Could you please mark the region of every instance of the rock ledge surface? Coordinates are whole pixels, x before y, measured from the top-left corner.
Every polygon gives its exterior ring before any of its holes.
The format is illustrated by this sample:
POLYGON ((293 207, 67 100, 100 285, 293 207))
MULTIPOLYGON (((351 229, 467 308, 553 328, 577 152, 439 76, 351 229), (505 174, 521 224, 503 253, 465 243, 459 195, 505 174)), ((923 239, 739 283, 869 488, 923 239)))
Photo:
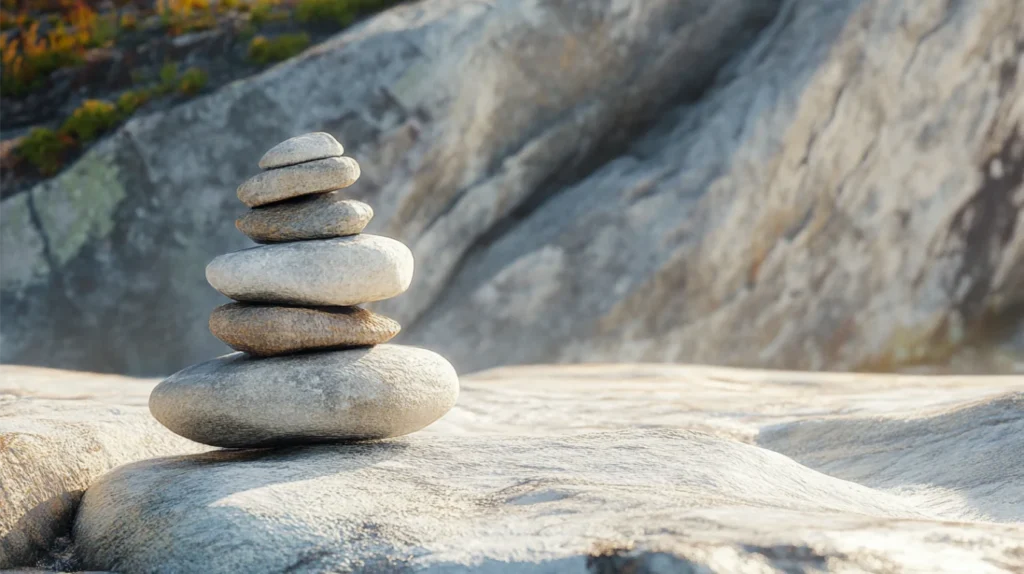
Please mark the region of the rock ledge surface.
POLYGON ((1024 441, 1024 380, 1018 377, 910 377, 778 372, 654 365, 504 368, 466 377, 458 406, 440 421, 413 436, 366 444, 213 453, 150 460, 123 467, 91 486, 76 521, 76 541, 88 567, 133 572, 172 567, 203 571, 302 572, 676 572, 877 571, 880 563, 892 571, 950 572, 1014 572, 1024 568, 1024 497, 1020 472, 1024 441), (202 548, 190 548, 186 540, 204 540, 202 548))

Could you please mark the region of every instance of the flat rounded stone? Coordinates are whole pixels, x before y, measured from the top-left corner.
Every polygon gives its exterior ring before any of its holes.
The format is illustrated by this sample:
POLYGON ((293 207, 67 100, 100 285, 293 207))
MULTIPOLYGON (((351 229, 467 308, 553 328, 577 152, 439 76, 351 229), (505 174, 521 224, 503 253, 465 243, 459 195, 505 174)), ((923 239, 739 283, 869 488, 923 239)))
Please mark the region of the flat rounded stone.
POLYGON ((412 254, 405 245, 393 239, 369 234, 360 234, 346 237, 259 246, 215 257, 205 269, 208 283, 222 294, 237 301, 291 305, 348 306, 387 299, 403 293, 411 282, 414 264, 412 254))
POLYGON ((259 162, 259 167, 263 169, 272 169, 332 157, 339 157, 343 155, 343 146, 331 135, 324 132, 313 132, 290 138, 276 145, 266 152, 259 162))
POLYGON ((235 353, 186 368, 160 383, 150 395, 149 408, 154 417, 171 431, 194 441, 218 447, 248 448, 379 439, 403 435, 422 429, 450 411, 458 398, 459 382, 454 368, 440 355, 421 348, 391 345, 255 359, 243 353, 235 353))
POLYGON ((250 210, 236 221, 236 227, 255 242, 269 243, 348 236, 360 233, 373 217, 373 210, 368 204, 359 201, 344 198, 338 191, 302 197, 250 210))
POLYGON ((262 172, 252 177, 240 185, 237 190, 238 199, 250 207, 255 207, 306 195, 337 190, 350 186, 358 179, 360 172, 359 164, 350 157, 331 157, 262 172))
POLYGON ((315 308, 274 306, 242 303, 230 303, 216 308, 210 316, 209 329, 215 336, 235 350, 259 356, 273 356, 304 351, 380 344, 392 339, 400 330, 400 325, 390 318, 356 307, 321 307, 315 308))

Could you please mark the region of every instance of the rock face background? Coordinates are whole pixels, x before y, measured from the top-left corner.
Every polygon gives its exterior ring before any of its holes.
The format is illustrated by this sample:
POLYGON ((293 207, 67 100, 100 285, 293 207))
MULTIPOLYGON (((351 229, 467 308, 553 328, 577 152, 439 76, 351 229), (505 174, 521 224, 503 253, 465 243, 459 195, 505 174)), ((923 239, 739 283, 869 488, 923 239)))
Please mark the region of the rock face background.
POLYGON ((268 146, 299 133, 321 130, 335 134, 363 169, 352 195, 372 204, 377 214, 367 231, 396 237, 412 247, 418 267, 410 293, 376 308, 404 324, 399 342, 433 347, 466 371, 497 364, 602 360, 691 361, 813 369, 884 369, 945 360, 967 346, 995 349, 989 370, 1012 370, 1024 352, 1024 7, 1016 0, 921 2, 910 0, 497 0, 487 3, 427 0, 389 11, 282 65, 166 112, 134 119, 56 178, 2 202, 1 312, 3 361, 144 374, 164 374, 225 350, 206 328, 207 311, 224 300, 204 283, 203 267, 216 254, 251 245, 231 224, 241 210, 233 192, 268 146))

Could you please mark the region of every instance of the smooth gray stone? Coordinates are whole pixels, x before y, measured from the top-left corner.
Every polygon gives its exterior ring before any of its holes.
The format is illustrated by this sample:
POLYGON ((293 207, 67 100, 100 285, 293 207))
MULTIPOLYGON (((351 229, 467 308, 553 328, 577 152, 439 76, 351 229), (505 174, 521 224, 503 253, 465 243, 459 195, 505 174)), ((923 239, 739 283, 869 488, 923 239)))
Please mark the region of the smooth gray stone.
POLYGON ((346 157, 331 157, 262 172, 245 181, 237 189, 237 198, 250 207, 256 207, 310 194, 332 191, 348 187, 358 180, 360 173, 359 165, 354 159, 346 157))
POLYGON ((306 133, 289 139, 278 144, 266 152, 259 162, 259 167, 263 169, 272 169, 332 157, 339 157, 343 155, 344 150, 342 145, 330 134, 323 132, 306 133))
POLYGON ((235 353, 186 368, 160 383, 151 393, 149 404, 152 415, 169 429, 182 436, 207 445, 232 448, 263 447, 343 441, 359 441, 394 437, 417 431, 437 420, 455 406, 460 382, 454 368, 440 355, 421 348, 387 344, 368 347, 257 359, 243 353, 235 353))
POLYGON ((217 307, 211 314, 209 324, 211 332, 233 349, 259 356, 273 356, 305 351, 381 344, 393 338, 400 330, 400 325, 392 319, 358 307, 293 307, 240 303, 231 303, 217 307))
POLYGON ((361 233, 373 216, 373 210, 368 204, 352 199, 346 199, 339 191, 302 197, 291 200, 249 210, 236 221, 236 227, 254 241, 258 243, 273 243, 346 236, 361 233))
POLYGON ((361 234, 347 237, 260 246, 216 257, 206 268, 206 276, 210 285, 226 296, 239 301, 296 305, 333 306, 349 306, 386 299, 403 293, 410 285, 414 264, 412 254, 406 246, 394 239, 368 234, 361 234))

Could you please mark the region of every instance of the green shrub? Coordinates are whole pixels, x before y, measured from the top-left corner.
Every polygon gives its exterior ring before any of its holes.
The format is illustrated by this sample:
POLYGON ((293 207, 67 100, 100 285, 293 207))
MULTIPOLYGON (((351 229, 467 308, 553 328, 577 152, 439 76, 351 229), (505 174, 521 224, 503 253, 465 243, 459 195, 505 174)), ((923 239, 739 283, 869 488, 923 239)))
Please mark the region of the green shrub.
POLYGON ((75 138, 81 144, 90 142, 106 131, 113 127, 120 121, 121 117, 116 106, 108 102, 100 100, 86 100, 63 124, 61 132, 75 138))
POLYGON ((249 57, 255 62, 262 65, 280 61, 290 58, 300 53, 310 45, 310 37, 305 32, 295 34, 284 34, 271 39, 261 36, 253 38, 249 47, 249 57))
POLYGON ((35 128, 19 143, 16 151, 17 155, 29 162, 40 174, 48 176, 56 173, 61 167, 64 153, 69 146, 59 134, 48 128, 35 128))
POLYGON ((128 31, 133 31, 137 30, 139 25, 137 17, 135 14, 126 12, 122 14, 120 18, 119 25, 121 29, 128 31))
POLYGON ((76 65, 82 62, 82 58, 78 54, 68 51, 53 51, 38 55, 35 59, 34 65, 37 69, 37 74, 42 75, 47 75, 53 71, 65 67, 76 65))
POLYGON ((241 29, 238 34, 239 38, 244 40, 248 40, 252 38, 256 35, 257 31, 256 27, 250 23, 246 23, 241 29))
POLYGON ((288 19, 288 15, 287 11, 275 9, 276 0, 257 0, 250 5, 250 21, 252 25, 258 27, 275 20, 284 20, 288 19))
POLYGON ((158 91, 161 93, 168 93, 174 90, 178 80, 178 65, 173 62, 166 62, 161 68, 159 72, 159 82, 158 91))
POLYGON ((81 62, 81 57, 74 51, 62 49, 51 50, 47 49, 22 54, 11 48, 5 37, 0 42, 0 48, 3 52, 3 60, 0 64, 0 95, 7 96, 22 96, 37 88, 44 86, 46 78, 54 71, 61 68, 75 65, 81 62))
POLYGON ((302 23, 332 23, 342 26, 347 26, 354 20, 359 10, 358 2, 351 0, 299 0, 295 8, 295 16, 302 23))
POLYGON ((78 144, 84 144, 92 141, 115 126, 144 100, 142 96, 134 92, 125 92, 119 99, 117 105, 101 100, 87 100, 68 117, 57 132, 48 128, 34 128, 18 145, 16 153, 34 167, 41 175, 48 176, 55 174, 60 168, 67 153, 78 144))
POLYGON ((18 20, 18 16, 13 13, 6 10, 0 9, 0 31, 10 30, 18 28, 19 25, 18 20))
POLYGON ((182 75, 180 79, 178 89, 180 93, 187 95, 193 95, 199 92, 205 87, 208 78, 206 72, 199 68, 193 67, 186 70, 182 75))
POLYGON ((89 38, 85 44, 88 47, 100 47, 105 46, 113 42, 117 35, 118 31, 118 21, 115 15, 104 15, 95 19, 92 23, 89 38))
POLYGON ((297 20, 304 23, 331 23, 342 27, 350 25, 359 15, 377 11, 399 3, 400 0, 299 0, 295 7, 295 15, 297 20))
POLYGON ((403 0, 355 0, 361 13, 366 13, 378 11, 400 4, 403 0))
POLYGON ((126 91, 119 96, 116 106, 121 115, 126 118, 132 114, 149 100, 151 96, 147 90, 138 90, 134 91, 126 91))

